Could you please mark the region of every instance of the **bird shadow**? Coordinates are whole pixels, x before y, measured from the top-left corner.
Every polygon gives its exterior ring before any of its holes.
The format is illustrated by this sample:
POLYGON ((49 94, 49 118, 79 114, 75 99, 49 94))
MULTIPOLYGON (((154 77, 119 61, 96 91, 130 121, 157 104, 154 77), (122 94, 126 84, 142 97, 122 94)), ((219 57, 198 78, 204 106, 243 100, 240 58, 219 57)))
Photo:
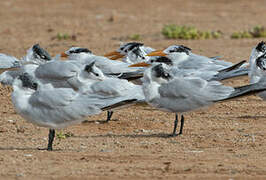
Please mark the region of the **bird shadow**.
POLYGON ((77 135, 70 137, 73 138, 97 138, 108 137, 112 138, 117 137, 136 138, 173 138, 181 135, 178 134, 173 136, 172 134, 162 133, 155 133, 153 134, 108 134, 100 135, 84 136, 75 136, 77 135))
MULTIPOLYGON (((105 120, 86 120, 81 123, 83 124, 89 124, 94 123, 92 124, 97 123, 102 124, 109 123, 105 120)), ((120 121, 117 119, 113 119, 109 120, 109 122, 112 121, 120 121)))
POLYGON ((245 115, 241 116, 237 116, 236 118, 241 119, 257 119, 266 118, 266 116, 262 115, 245 115))
MULTIPOLYGON (((5 151, 5 150, 9 151, 7 150, 12 151, 47 151, 47 148, 40 148, 36 147, 38 148, 24 147, 0 147, 0 151, 5 151)), ((57 151, 56 149, 55 151, 57 151)))

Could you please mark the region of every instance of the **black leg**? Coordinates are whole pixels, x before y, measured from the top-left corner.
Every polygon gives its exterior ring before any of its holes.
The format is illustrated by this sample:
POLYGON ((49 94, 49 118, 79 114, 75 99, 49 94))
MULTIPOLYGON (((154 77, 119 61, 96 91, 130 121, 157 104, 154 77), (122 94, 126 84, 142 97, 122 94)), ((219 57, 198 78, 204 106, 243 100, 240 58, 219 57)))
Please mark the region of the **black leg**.
POLYGON ((184 117, 185 116, 181 115, 181 123, 180 130, 179 134, 181 135, 183 131, 184 121, 184 117))
POLYGON ((113 114, 113 111, 107 111, 107 118, 106 122, 109 122, 110 121, 113 114))
POLYGON ((176 114, 174 123, 174 127, 173 131, 172 136, 176 136, 177 135, 176 132, 178 121, 178 114, 176 114))
POLYGON ((52 145, 54 140, 55 134, 55 130, 53 129, 49 129, 48 142, 48 146, 47 150, 50 151, 54 150, 52 149, 52 145))

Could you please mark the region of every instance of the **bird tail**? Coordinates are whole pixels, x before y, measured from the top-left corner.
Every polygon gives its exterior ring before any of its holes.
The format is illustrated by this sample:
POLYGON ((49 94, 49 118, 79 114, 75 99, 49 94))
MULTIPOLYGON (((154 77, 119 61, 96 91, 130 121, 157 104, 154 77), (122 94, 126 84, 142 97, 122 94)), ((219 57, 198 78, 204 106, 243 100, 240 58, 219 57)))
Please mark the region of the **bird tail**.
POLYGON ((219 73, 232 71, 233 70, 240 68, 246 61, 247 60, 244 60, 231 66, 227 68, 220 70, 219 69, 219 73))
POLYGON ((113 109, 118 108, 122 106, 127 106, 133 104, 134 104, 139 100, 135 99, 131 99, 127 100, 121 101, 120 102, 113 104, 102 108, 100 109, 104 111, 113 109))
POLYGON ((235 87, 233 92, 227 97, 222 99, 217 100, 216 102, 225 101, 223 100, 228 100, 240 97, 245 96, 256 94, 258 93, 266 90, 266 86, 265 83, 254 83, 256 84, 252 84, 239 87, 235 87))
POLYGON ((210 80, 214 80, 218 81, 227 79, 235 77, 244 76, 248 74, 249 70, 249 68, 245 67, 241 67, 246 61, 244 60, 227 68, 221 70, 210 80))

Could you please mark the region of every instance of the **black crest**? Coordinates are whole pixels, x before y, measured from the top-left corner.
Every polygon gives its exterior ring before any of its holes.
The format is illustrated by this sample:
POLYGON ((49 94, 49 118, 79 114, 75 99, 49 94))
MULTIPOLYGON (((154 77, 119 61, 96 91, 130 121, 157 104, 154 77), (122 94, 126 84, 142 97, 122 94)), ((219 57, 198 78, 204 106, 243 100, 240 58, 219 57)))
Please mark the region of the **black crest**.
POLYGON ((260 52, 266 52, 266 45, 264 41, 262 41, 256 46, 256 50, 260 52))
POLYGON ((191 50, 191 49, 187 47, 182 45, 178 45, 178 47, 176 47, 168 52, 171 52, 169 53, 176 52, 185 52, 188 56, 189 54, 191 50))
POLYGON ((22 86, 25 87, 30 88, 34 90, 37 90, 38 86, 38 85, 37 83, 33 81, 32 77, 27 73, 25 73, 21 74, 18 78, 22 81, 22 86))
POLYGON ((32 49, 34 53, 34 57, 36 58, 40 58, 47 61, 53 60, 52 59, 49 53, 45 50, 38 45, 40 44, 35 44, 32 48, 32 49))
POLYGON ((265 70, 266 70, 266 53, 264 53, 264 54, 256 59, 256 64, 260 69, 265 70))
POLYGON ((126 48, 124 47, 128 47, 126 50, 126 52, 130 51, 135 48, 138 47, 145 45, 143 43, 135 42, 130 42, 128 43, 127 43, 120 48, 121 52, 122 51, 126 48))
POLYGON ((155 77, 160 78, 160 77, 164 79, 168 79, 167 80, 171 78, 170 74, 164 71, 163 66, 162 68, 162 64, 160 64, 155 66, 151 69, 155 72, 155 77))
POLYGON ((93 71, 93 67, 95 63, 96 62, 93 62, 88 65, 86 65, 84 70, 88 72, 89 73, 93 71))
POLYGON ((145 58, 140 52, 142 51, 138 48, 140 47, 136 47, 132 52, 133 53, 137 56, 135 57, 140 57, 141 59, 145 59, 145 58))
POLYGON ((154 60, 151 60, 152 64, 154 62, 160 63, 163 63, 172 66, 170 65, 174 65, 173 64, 172 60, 168 58, 165 56, 161 56, 156 59, 154 60))
POLYGON ((74 50, 70 50, 69 53, 83 53, 81 52, 87 53, 91 53, 93 52, 86 48, 78 48, 74 50))

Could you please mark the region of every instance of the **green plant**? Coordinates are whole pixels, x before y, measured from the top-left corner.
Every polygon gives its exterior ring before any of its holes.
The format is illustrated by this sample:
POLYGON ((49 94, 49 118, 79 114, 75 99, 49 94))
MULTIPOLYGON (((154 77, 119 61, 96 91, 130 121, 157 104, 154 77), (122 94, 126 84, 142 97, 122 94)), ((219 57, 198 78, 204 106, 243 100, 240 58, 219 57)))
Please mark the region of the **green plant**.
POLYGON ((262 26, 257 26, 253 27, 251 30, 247 31, 243 31, 235 32, 231 35, 231 38, 235 39, 244 38, 255 38, 266 37, 266 28, 262 26))
POLYGON ((57 33, 56 38, 59 40, 66 40, 70 38, 71 36, 69 34, 65 33, 57 33))
POLYGON ((74 135, 74 134, 70 132, 65 133, 61 131, 57 133, 56 134, 56 138, 60 140, 65 139, 69 137, 75 136, 74 135))
POLYGON ((250 32, 251 35, 256 38, 261 37, 266 37, 266 28, 262 26, 255 26, 250 32))
POLYGON ((140 34, 133 34, 128 37, 130 40, 136 40, 134 41, 141 40, 141 38, 142 38, 140 34))
POLYGON ((166 37, 172 39, 205 39, 216 38, 220 38, 221 36, 221 32, 219 31, 200 31, 196 28, 192 26, 180 26, 172 24, 173 25, 165 25, 163 29, 162 30, 162 34, 166 37))

